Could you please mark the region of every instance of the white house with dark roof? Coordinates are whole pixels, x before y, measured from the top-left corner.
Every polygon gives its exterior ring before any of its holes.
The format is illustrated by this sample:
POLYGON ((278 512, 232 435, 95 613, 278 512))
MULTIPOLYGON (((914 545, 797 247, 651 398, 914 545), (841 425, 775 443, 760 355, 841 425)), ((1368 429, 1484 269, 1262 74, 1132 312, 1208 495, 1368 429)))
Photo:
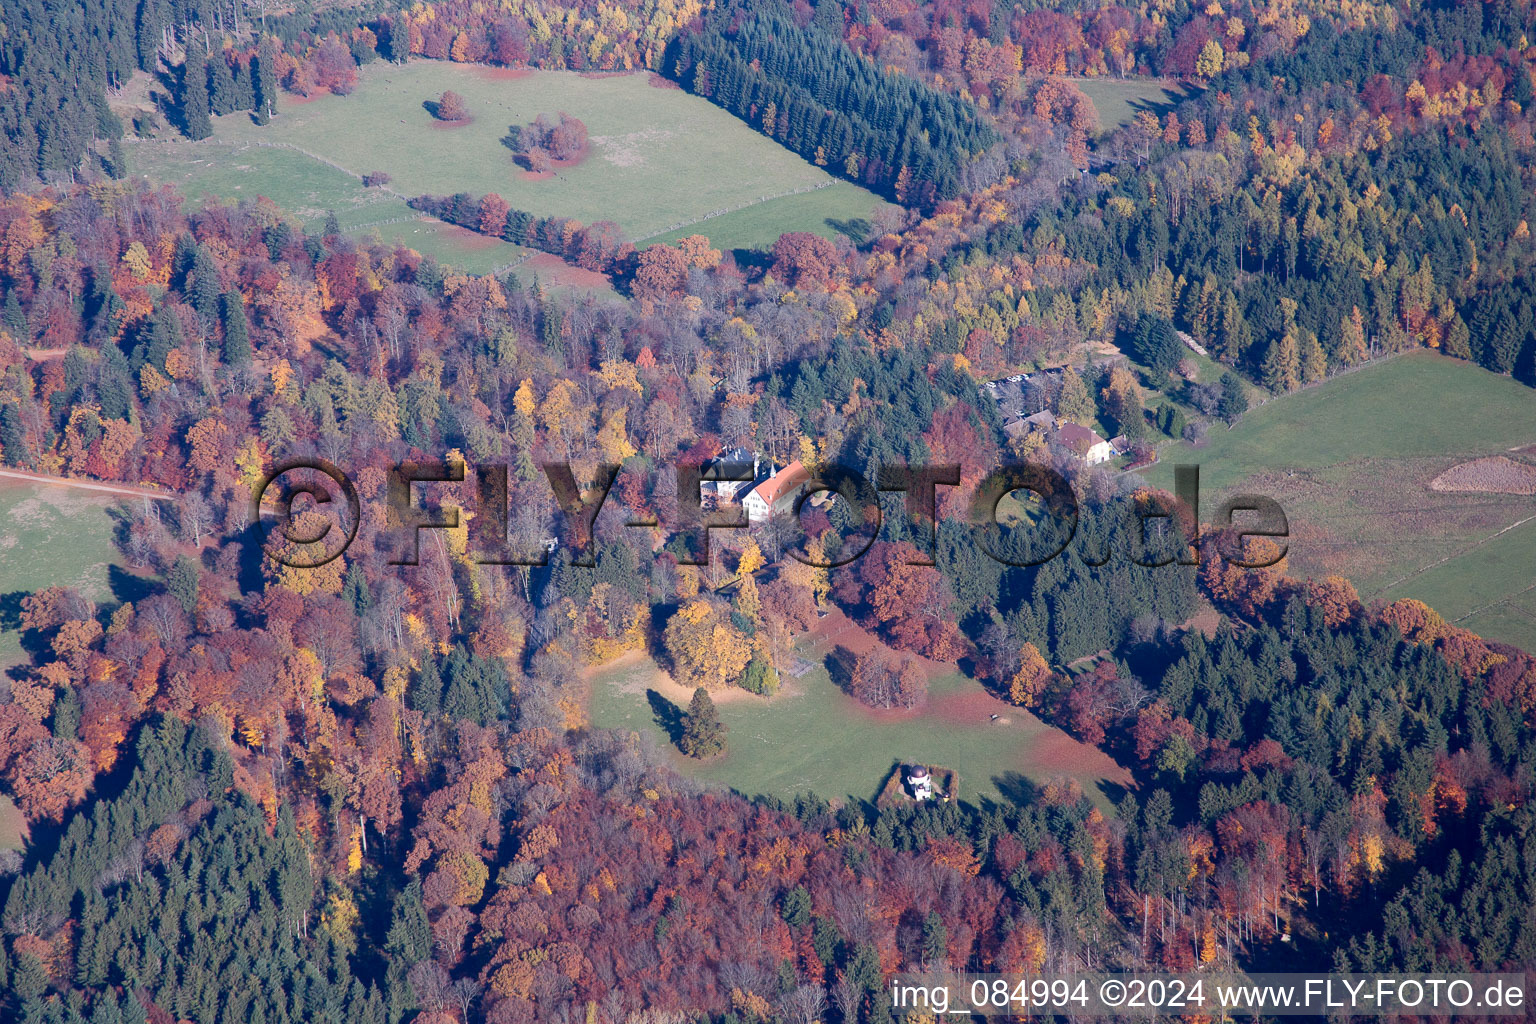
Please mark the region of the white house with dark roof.
POLYGON ((1074 423, 1061 421, 1055 435, 1055 440, 1083 460, 1085 465, 1096 465, 1109 460, 1114 456, 1114 449, 1110 442, 1104 439, 1090 428, 1074 423))

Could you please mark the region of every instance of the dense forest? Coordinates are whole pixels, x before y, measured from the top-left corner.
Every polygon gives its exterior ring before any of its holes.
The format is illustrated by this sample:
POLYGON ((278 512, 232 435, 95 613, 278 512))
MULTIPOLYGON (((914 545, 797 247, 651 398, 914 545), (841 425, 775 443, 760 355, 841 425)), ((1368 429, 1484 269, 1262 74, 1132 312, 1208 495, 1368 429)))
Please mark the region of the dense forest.
POLYGON ((954 198, 960 191, 960 171, 969 159, 997 142, 997 135, 970 105, 939 93, 910 78, 888 76, 844 46, 837 35, 797 26, 788 8, 743 4, 720 6, 710 13, 703 33, 682 33, 666 57, 667 69, 695 93, 712 100, 820 166, 830 166, 900 202, 929 207, 938 199, 954 198))
POLYGON ((33 828, 26 857, 0 856, 0 1016, 27 1021, 548 1021, 884 1024, 883 981, 896 969, 1074 970, 1092 966, 1523 970, 1536 963, 1530 817, 1536 776, 1536 660, 1449 624, 1417 601, 1363 605, 1348 581, 1237 567, 1210 536, 1198 566, 1152 564, 1185 547, 1171 528, 1148 551, 1138 514, 1174 524, 1165 500, 1037 435, 1008 435, 980 381, 1030 368, 1027 405, 1149 444, 1243 416, 1250 382, 1275 395, 1391 352, 1424 345, 1533 383, 1531 12, 1519 3, 1191 8, 1058 11, 1034 4, 875 3, 715 9, 680 4, 383 5, 252 19, 246 6, 14 4, 0 39, 0 462, 37 472, 156 487, 175 501, 124 503, 115 522, 132 589, 100 604, 59 585, 8 606, 28 656, 0 693, 0 784, 33 828), (282 116, 284 96, 350 89, 360 62, 409 57, 670 74, 802 153, 903 203, 865 245, 790 232, 763 254, 723 252, 702 235, 639 250, 615 229, 514 210, 497 195, 420 198, 435 216, 608 273, 625 298, 586 298, 505 277, 469 277, 408 250, 302 228, 266 200, 200 207, 128 175, 107 95, 137 69, 159 77, 180 132, 196 138, 216 113, 282 116), (690 784, 634 735, 590 728, 583 670, 644 649, 691 688, 771 692, 798 636, 836 607, 893 652, 856 668, 871 703, 908 701, 907 654, 949 663, 1132 769, 1137 784, 1107 813, 1070 782, 1019 783, 1013 800, 910 808, 748 799, 690 784), (714 543, 715 564, 697 567, 674 471, 740 445, 786 462, 957 466, 962 486, 941 488, 933 537, 892 498, 877 538, 842 505, 714 543), (264 473, 295 456, 344 465, 365 499, 356 543, 319 570, 274 562, 248 517, 264 473), (474 488, 432 487, 428 507, 477 513, 420 538, 418 565, 397 565, 412 540, 384 528, 390 465, 448 458, 510 469, 499 516, 474 488), (1076 527, 975 531, 965 501, 996 464, 1026 458, 1052 467, 1077 495, 1076 527), (1179 74, 1199 90, 1102 133, 1070 75, 1179 74), (568 461, 583 485, 621 466, 592 529, 558 504, 540 464, 568 461), (486 521, 518 552, 557 542, 545 567, 484 565, 486 521), (1186 375, 1177 329, 1209 347, 1223 375, 1186 375), (829 571, 787 556, 796 543, 829 558, 870 540, 862 559, 829 571))

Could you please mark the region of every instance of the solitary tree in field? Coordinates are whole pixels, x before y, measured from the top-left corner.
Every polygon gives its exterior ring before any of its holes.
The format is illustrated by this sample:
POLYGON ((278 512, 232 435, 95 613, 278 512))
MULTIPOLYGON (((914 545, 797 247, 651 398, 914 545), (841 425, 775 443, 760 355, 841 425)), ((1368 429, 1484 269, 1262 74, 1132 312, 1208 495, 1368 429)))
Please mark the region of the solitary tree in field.
POLYGON ((470 115, 463 97, 451 90, 443 92, 437 103, 435 115, 439 120, 448 121, 455 121, 467 119, 470 115))
POLYGON ((726 744, 726 725, 719 719, 717 710, 709 694, 702 686, 695 690, 690 704, 680 745, 684 753, 693 758, 707 758, 723 752, 726 744))
POLYGON ((1234 422, 1246 412, 1249 404, 1247 394, 1242 382, 1233 372, 1227 371, 1221 379, 1221 395, 1218 407, 1218 415, 1230 424, 1234 422))

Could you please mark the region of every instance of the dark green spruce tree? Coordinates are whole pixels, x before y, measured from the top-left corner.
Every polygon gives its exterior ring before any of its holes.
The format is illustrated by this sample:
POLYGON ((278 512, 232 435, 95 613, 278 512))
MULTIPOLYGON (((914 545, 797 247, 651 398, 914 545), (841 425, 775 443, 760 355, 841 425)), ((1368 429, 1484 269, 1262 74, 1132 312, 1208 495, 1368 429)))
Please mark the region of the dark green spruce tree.
POLYGON ((250 363, 252 352, 249 337, 248 324, 241 295, 236 290, 223 293, 220 302, 224 332, 223 355, 224 362, 231 367, 243 367, 250 363))
POLYGON ((726 726, 720 719, 713 701, 706 689, 699 687, 694 692, 684 724, 684 730, 679 745, 683 752, 693 758, 708 758, 724 752, 726 748, 726 726))
POLYGON ((209 60, 209 80, 210 106, 213 114, 220 115, 231 113, 236 109, 237 93, 235 80, 225 53, 220 52, 211 56, 209 60))
POLYGON ((264 37, 261 41, 254 63, 254 114, 258 124, 266 124, 277 112, 277 93, 278 87, 276 73, 277 52, 273 40, 269 37, 264 37))
POLYGON ((178 555, 167 576, 166 585, 169 592, 190 616, 196 609, 199 586, 198 568, 195 562, 185 555, 178 555))
POLYGON ((206 139, 212 135, 208 81, 208 61, 201 45, 195 43, 188 46, 182 77, 182 100, 181 104, 183 129, 187 137, 194 140, 206 139))

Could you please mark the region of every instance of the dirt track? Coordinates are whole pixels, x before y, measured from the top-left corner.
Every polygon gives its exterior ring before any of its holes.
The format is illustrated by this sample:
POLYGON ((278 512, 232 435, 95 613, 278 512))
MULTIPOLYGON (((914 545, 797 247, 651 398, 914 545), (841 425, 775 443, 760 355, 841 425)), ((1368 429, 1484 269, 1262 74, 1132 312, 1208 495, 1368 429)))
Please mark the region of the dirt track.
POLYGON ((51 476, 12 469, 0 469, 0 478, 18 480, 37 484, 63 486, 114 494, 129 497, 138 497, 166 501, 174 501, 178 498, 177 494, 128 485, 104 483, 80 479, 51 476))

